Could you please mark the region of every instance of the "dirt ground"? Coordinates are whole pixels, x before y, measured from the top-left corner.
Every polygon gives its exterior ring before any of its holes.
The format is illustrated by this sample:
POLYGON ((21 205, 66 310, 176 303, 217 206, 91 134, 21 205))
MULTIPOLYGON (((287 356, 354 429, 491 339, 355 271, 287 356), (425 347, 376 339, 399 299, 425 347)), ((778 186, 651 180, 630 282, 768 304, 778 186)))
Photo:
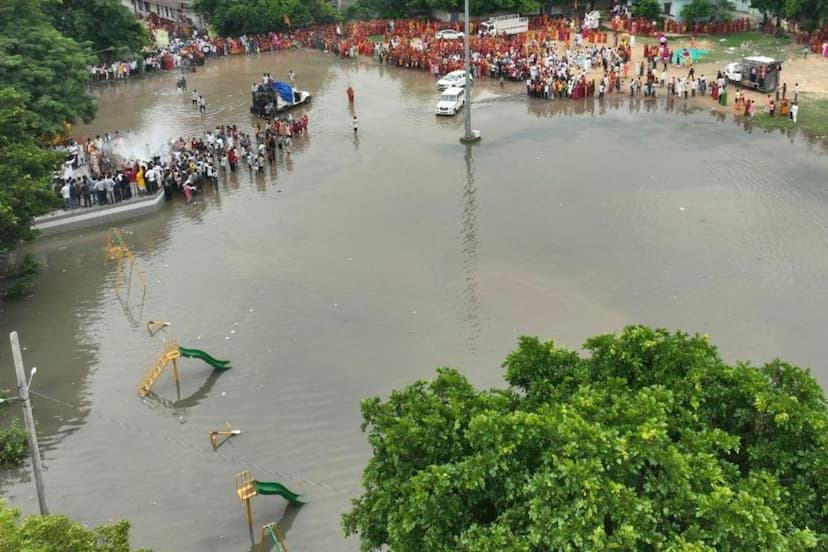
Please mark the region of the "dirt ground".
MULTIPOLYGON (((781 58, 783 63, 780 85, 781 94, 781 83, 787 83, 787 97, 792 100, 794 83, 799 83, 801 95, 807 97, 808 102, 828 99, 828 58, 810 52, 805 60, 801 54, 802 46, 797 44, 791 44, 784 48, 781 58)), ((695 64, 695 76, 705 75, 708 83, 714 80, 718 71, 723 69, 726 62, 721 62, 722 58, 737 61, 741 59, 741 53, 723 51, 718 42, 719 37, 697 38, 695 48, 716 52, 712 57, 717 61, 707 61, 703 58, 695 64)), ((734 89, 729 89, 729 105, 722 106, 710 99, 709 94, 704 98, 688 99, 689 104, 702 108, 732 114, 734 113, 733 98, 735 93, 734 89)), ((745 97, 757 102, 758 114, 761 114, 766 98, 766 93, 749 90, 743 90, 745 97)), ((670 41, 671 49, 678 50, 691 47, 690 38, 675 38, 670 41)), ((669 65, 667 69, 667 78, 688 75, 688 68, 669 65)), ((632 60, 634 64, 643 58, 643 48, 640 42, 634 47, 632 60)), ((800 118, 807 112, 804 100, 800 118)), ((662 66, 659 62, 657 75, 660 75, 662 66)), ((817 132, 815 138, 826 139, 817 132)), ((665 90, 661 89, 658 94, 664 94, 665 90)), ((599 78, 600 70, 594 74, 599 78)))

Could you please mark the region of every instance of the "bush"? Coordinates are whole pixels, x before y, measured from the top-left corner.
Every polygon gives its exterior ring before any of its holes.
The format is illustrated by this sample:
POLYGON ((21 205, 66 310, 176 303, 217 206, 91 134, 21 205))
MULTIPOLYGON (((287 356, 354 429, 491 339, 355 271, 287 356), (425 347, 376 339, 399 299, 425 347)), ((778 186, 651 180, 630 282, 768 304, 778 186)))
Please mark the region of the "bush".
POLYGON ((658 0, 640 0, 632 6, 632 15, 635 17, 640 17, 649 20, 659 20, 661 15, 662 7, 658 0))
POLYGON ((31 294, 34 289, 35 279, 38 272, 39 265, 31 255, 27 253, 23 259, 9 269, 0 288, 0 296, 11 299, 19 298, 31 294))
MULTIPOLYGON (((31 515, 23 519, 19 510, 8 506, 4 500, 0 498, 0 551, 63 552, 130 552, 129 537, 130 523, 124 520, 94 528, 88 528, 78 522, 61 515, 49 515, 43 516, 31 515)), ((146 549, 140 549, 135 552, 151 552, 146 549)))
POLYGON ((690 3, 686 4, 681 8, 680 13, 682 19, 687 21, 694 22, 708 19, 714 14, 714 6, 711 0, 692 0, 690 3))
POLYGON ((0 465, 17 465, 22 464, 29 452, 27 436, 26 432, 18 418, 14 418, 9 426, 4 430, 0 431, 0 465))

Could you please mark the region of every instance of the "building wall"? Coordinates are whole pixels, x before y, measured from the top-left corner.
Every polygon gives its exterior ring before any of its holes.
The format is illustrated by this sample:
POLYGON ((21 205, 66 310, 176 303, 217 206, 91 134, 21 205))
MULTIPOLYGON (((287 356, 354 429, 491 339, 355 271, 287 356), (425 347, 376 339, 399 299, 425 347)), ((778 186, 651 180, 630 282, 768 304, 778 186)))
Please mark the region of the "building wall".
MULTIPOLYGON (((671 16, 680 21, 681 19, 680 13, 683 6, 689 3, 692 0, 660 0, 663 13, 671 16), (669 10, 665 9, 669 6, 669 10)), ((737 14, 747 13, 751 15, 756 15, 758 12, 750 7, 749 0, 732 0, 738 17, 742 16, 737 14)))
POLYGON ((194 22, 198 26, 203 26, 200 16, 193 11, 191 0, 121 0, 121 3, 128 8, 134 13, 145 17, 150 13, 154 13, 163 18, 171 20, 177 21, 183 16, 194 22))

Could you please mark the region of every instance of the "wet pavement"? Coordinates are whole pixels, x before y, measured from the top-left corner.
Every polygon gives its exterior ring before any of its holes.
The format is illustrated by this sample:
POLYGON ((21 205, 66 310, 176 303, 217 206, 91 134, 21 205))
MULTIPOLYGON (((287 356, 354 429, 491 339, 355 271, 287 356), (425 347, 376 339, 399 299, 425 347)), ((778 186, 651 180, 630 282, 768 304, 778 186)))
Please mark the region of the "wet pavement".
MULTIPOLYGON (((3 307, 0 330, 20 332, 27 366, 37 366, 34 407, 43 440, 49 508, 93 524, 125 517, 133 522, 133 544, 174 551, 243 551, 251 548, 244 509, 234 494, 233 475, 248 468, 260 480, 276 480, 305 495, 308 504, 298 509, 271 495, 252 499, 255 538, 263 524, 278 520, 290 550, 357 551, 358 542, 342 538, 340 516, 360 489, 360 474, 370 452, 360 428, 359 401, 431 375, 439 365, 456 366, 482 387, 501 384, 501 363, 521 334, 539 335, 576 348, 588 337, 635 322, 708 333, 728 360, 749 358, 758 364, 777 356, 812 369, 823 385, 828 384, 822 344, 828 293, 826 157, 800 137, 753 131, 676 102, 615 99, 603 107, 588 102, 526 100, 521 84, 476 83, 474 127, 481 129, 484 141, 469 152, 459 142, 464 118, 434 120, 436 89, 427 74, 332 58, 316 52, 297 51, 217 60, 187 79, 208 98, 209 113, 203 119, 176 87, 174 74, 101 90, 99 118, 81 134, 134 129, 134 151, 230 122, 249 128, 249 88, 265 72, 283 76, 293 67, 299 86, 312 92, 309 135, 295 139, 293 155, 257 178, 242 169, 190 205, 176 199, 156 214, 121 226, 147 279, 145 299, 135 279, 119 301, 112 288, 115 270, 104 266, 105 227, 43 239, 29 247, 43 265, 35 295, 3 307), (180 360, 181 387, 164 373, 147 400, 137 398, 136 383, 163 348, 164 332, 150 339, 144 326, 150 318, 172 322, 165 335, 233 362, 233 369, 219 374, 197 359, 180 360), (213 452, 207 435, 227 422, 243 431, 213 452), (355 88, 360 135, 353 137, 345 88, 355 88)), ((2 496, 28 513, 37 510, 34 489, 25 469, 1 472, 2 496)), ((14 386, 9 345, 0 346, 0 387, 14 386)))

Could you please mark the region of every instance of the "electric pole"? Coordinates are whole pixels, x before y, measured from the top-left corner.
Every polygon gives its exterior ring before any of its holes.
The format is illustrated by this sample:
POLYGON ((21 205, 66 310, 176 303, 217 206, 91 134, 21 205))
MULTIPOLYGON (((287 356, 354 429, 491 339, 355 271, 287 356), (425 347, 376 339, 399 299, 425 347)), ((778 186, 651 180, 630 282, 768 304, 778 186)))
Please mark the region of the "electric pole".
MULTIPOLYGON (((31 380, 27 380, 23 363, 17 331, 9 333, 18 384, 18 390, 19 398, 23 405, 24 422, 28 435, 28 439, 32 462, 32 468, 35 481, 40 514, 48 515, 43 482, 41 460, 36 431, 29 394, 29 386, 31 380)), ((34 369, 31 374, 34 375, 34 369)))

